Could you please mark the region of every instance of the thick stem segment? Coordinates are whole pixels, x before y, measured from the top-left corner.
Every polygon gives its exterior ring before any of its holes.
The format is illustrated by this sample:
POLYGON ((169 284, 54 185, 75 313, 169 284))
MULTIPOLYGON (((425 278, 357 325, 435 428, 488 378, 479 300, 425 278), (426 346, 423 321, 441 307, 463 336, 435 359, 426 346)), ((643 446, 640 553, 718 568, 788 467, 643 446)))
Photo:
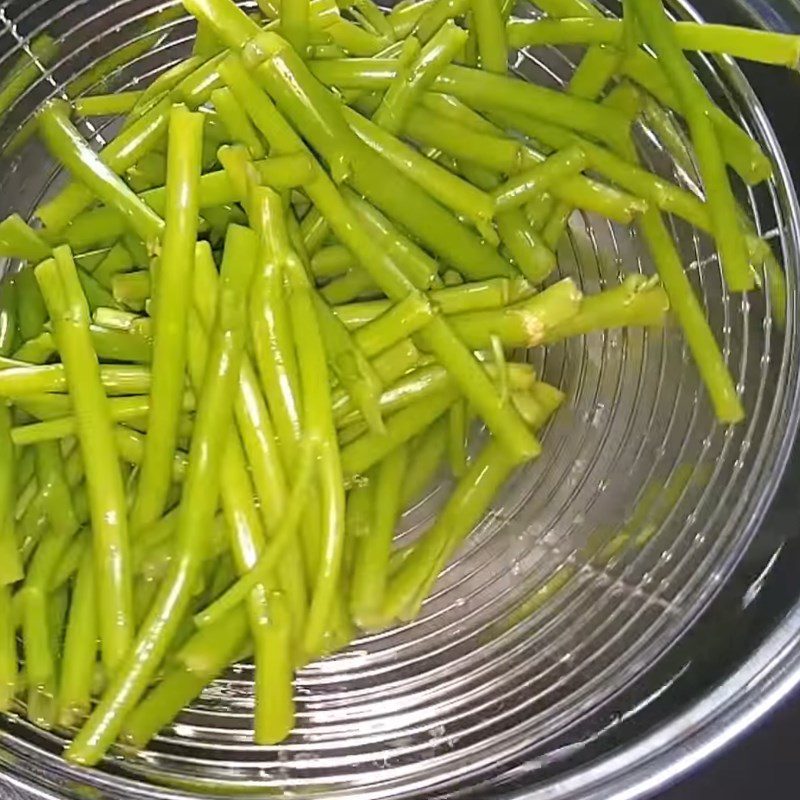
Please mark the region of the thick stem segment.
POLYGON ((103 601, 99 608, 103 662, 109 670, 115 670, 129 649, 133 637, 132 600, 132 581, 129 562, 127 516, 124 487, 107 399, 101 383, 100 370, 89 332, 89 311, 79 283, 71 252, 65 246, 54 249, 54 257, 37 266, 35 272, 51 318, 55 340, 62 360, 77 421, 77 433, 83 455, 92 525, 98 592, 103 601))
POLYGON ((676 88, 690 132, 706 194, 709 213, 720 254, 722 268, 728 287, 733 291, 749 291, 755 287, 755 279, 749 264, 744 236, 740 227, 737 208, 718 138, 709 114, 711 102, 678 45, 672 28, 661 3, 656 0, 635 0, 633 7, 643 31, 659 57, 664 70, 676 88))
POLYGON ((372 504, 373 515, 371 527, 357 540, 350 595, 350 612, 356 624, 363 629, 370 629, 380 613, 388 580, 388 569, 395 526, 401 510, 400 504, 401 488, 405 479, 408 459, 408 447, 404 444, 397 448, 379 464, 375 472, 374 500, 372 504))
POLYGON ((203 115, 188 111, 184 106, 174 106, 171 112, 169 125, 165 228, 154 294, 155 306, 150 408, 144 458, 131 515, 131 525, 135 531, 162 516, 171 482, 171 465, 177 444, 178 425, 185 379, 187 319, 191 302, 191 292, 186 289, 192 286, 198 218, 198 184, 200 176, 203 133, 203 115))
MULTIPOLYGON (((540 452, 540 446, 516 412, 500 400, 486 374, 442 318, 435 317, 420 335, 452 375, 467 398, 492 431, 521 459, 532 458, 540 452)), ((325 173, 319 168, 314 180, 306 186, 307 192, 339 238, 358 258, 363 268, 369 272, 389 297, 397 302, 403 299, 414 289, 414 284, 400 271, 392 258, 366 232, 325 173)), ((304 148, 302 142, 236 59, 230 59, 221 67, 226 79, 271 145, 281 152, 295 152, 304 148)), ((215 19, 213 10, 193 4, 192 8, 205 17, 207 12, 215 19)), ((226 16, 229 12, 229 5, 224 4, 226 16)))
POLYGON ((509 476, 515 465, 496 441, 489 441, 460 480, 434 525, 414 547, 390 582, 382 612, 383 621, 388 622, 398 617, 409 619, 416 615, 433 582, 458 545, 480 520, 499 489, 509 476))
MULTIPOLYGON (((694 50, 718 54, 796 69, 800 58, 800 36, 719 24, 688 22, 671 22, 677 45, 684 50, 694 50)), ((555 20, 545 19, 541 20, 517 19, 510 21, 507 26, 508 45, 513 48, 550 45, 611 45, 618 47, 624 44, 623 20, 584 17, 555 20)))
POLYGON ((16 460, 11 434, 12 430, 12 418, 10 409, 4 403, 0 408, 0 587, 18 582, 23 576, 23 569, 16 538, 14 513, 16 488, 15 482, 16 460))
POLYGON ((406 70, 399 74, 390 85, 373 117, 374 122, 390 133, 395 134, 399 132, 408 113, 419 97, 432 83, 444 67, 448 65, 463 47, 468 34, 449 20, 432 36, 406 70))
POLYGON ((39 130, 51 154, 68 169, 71 174, 106 204, 116 209, 122 216, 126 223, 144 242, 154 245, 164 230, 164 221, 144 203, 99 157, 87 144, 69 120, 69 106, 63 101, 51 100, 40 113, 38 119, 39 130))
POLYGON ((111 680, 99 704, 67 750, 66 757, 80 764, 96 764, 119 733, 126 717, 147 688, 187 610, 206 548, 207 531, 211 528, 219 497, 219 476, 232 422, 233 397, 246 337, 244 308, 254 265, 252 234, 246 229, 231 225, 228 234, 221 273, 220 293, 190 454, 188 471, 179 513, 175 550, 168 574, 165 578, 133 646, 111 680))
MULTIPOLYGON (((166 132, 169 118, 169 103, 164 101, 153 108, 113 139, 97 156, 104 165, 116 175, 121 175, 141 161, 163 138, 166 132)), ((72 220, 91 205, 95 198, 95 193, 89 185, 82 182, 73 182, 63 189, 52 199, 37 207, 35 214, 42 222, 49 236, 55 236, 65 229, 72 220)))
POLYGON ((658 210, 652 209, 641 216, 640 225, 671 306, 681 326, 701 377, 706 387, 719 420, 725 423, 735 423, 744 419, 744 411, 733 380, 703 310, 685 273, 673 240, 658 210))

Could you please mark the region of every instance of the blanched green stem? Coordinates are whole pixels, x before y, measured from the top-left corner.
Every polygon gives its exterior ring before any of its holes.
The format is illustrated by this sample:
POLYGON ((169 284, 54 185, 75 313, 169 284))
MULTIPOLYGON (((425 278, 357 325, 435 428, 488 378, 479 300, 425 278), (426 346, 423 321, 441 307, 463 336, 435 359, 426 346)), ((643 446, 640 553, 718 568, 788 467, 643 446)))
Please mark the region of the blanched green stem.
MULTIPOLYGON (((64 392, 69 391, 67 373, 63 364, 32 366, 8 360, 4 363, 0 360, 0 397, 10 397, 48 392, 64 392)), ((146 367, 123 365, 125 366, 102 365, 100 369, 100 382, 106 394, 113 395, 140 394, 148 392, 150 383, 150 371, 146 367)))
MULTIPOLYGON (((466 283, 456 286, 433 290, 427 294, 429 299, 438 312, 450 315, 467 311, 474 311, 501 307, 521 299, 531 293, 524 280, 514 281, 502 278, 483 281, 466 283)), ((337 315, 349 329, 359 329, 394 308, 390 300, 376 300, 340 305, 334 309, 337 315)), ((404 302, 397 305, 397 309, 403 309, 407 307, 404 302)), ((415 300, 411 305, 416 311, 417 305, 415 300)))
POLYGON ((39 130, 49 150, 73 175, 106 204, 115 208, 124 218, 128 226, 146 242, 154 243, 162 233, 164 225, 163 220, 141 201, 136 195, 89 147, 69 120, 68 107, 63 101, 51 100, 40 113, 38 119, 39 130))
POLYGON ((329 367, 360 410, 371 429, 378 432, 383 431, 383 423, 379 407, 379 400, 382 387, 381 382, 367 358, 371 353, 362 350, 359 344, 338 319, 330 307, 320 296, 314 294, 314 304, 319 328, 325 347, 329 367))
MULTIPOLYGON (((507 273, 508 266, 492 247, 431 197, 406 174, 399 171, 360 140, 346 125, 339 103, 315 81, 305 65, 294 56, 290 50, 284 49, 258 67, 257 76, 269 89, 281 110, 285 111, 316 150, 322 154, 337 177, 346 175, 351 186, 433 252, 455 265, 464 273, 482 277, 507 273), (292 80, 287 81, 286 74, 292 74, 292 80)), ((241 75, 234 66, 235 79, 241 82, 241 75)), ((296 143, 285 151, 298 150, 296 143)), ((225 68, 230 74, 230 65, 230 61, 225 68)))
POLYGON ((97 652, 97 601, 95 591, 94 564, 90 548, 86 548, 80 566, 71 598, 59 684, 58 705, 58 721, 61 726, 74 726, 85 718, 91 706, 91 691, 97 652))
POLYGON ((131 512, 131 526, 135 531, 159 518, 163 513, 171 481, 170 470, 177 442, 177 428, 185 377, 187 319, 191 302, 191 291, 198 217, 198 185, 201 169, 201 155, 203 136, 203 115, 188 111, 184 106, 174 106, 170 115, 168 147, 166 222, 154 295, 155 307, 150 408, 144 458, 140 470, 136 495, 131 512))
POLYGON ((40 66, 46 66, 54 60, 59 50, 58 44, 48 34, 42 34, 29 43, 30 52, 22 52, 16 62, 8 72, 0 87, 0 115, 5 114, 14 102, 21 96, 38 80, 43 76, 40 66))
POLYGON ((344 198, 366 231, 378 240, 381 246, 385 249, 402 272, 415 287, 423 290, 442 285, 438 275, 439 264, 409 238, 408 238, 379 211, 354 192, 345 189, 344 198))
POLYGON ((542 343, 547 344, 594 331, 625 327, 645 327, 661 325, 670 306, 668 296, 659 284, 641 275, 629 275, 619 286, 591 295, 585 295, 578 311, 574 316, 552 327, 545 335, 542 343))
MULTIPOLYGON (((445 68, 431 86, 433 91, 455 96, 474 108, 489 111, 516 111, 535 115, 543 120, 558 124, 611 145, 624 142, 628 131, 628 122, 622 113, 598 105, 585 99, 571 96, 515 78, 453 65, 445 68)), ((310 62, 309 66, 315 76, 324 83, 345 88, 385 89, 396 74, 396 64, 391 60, 372 59, 367 62, 360 62, 355 58, 345 61, 329 60, 322 62, 310 62)))
MULTIPOLYGON (((251 569, 264 546, 265 533, 254 502, 254 490, 247 468, 244 451, 238 436, 230 436, 221 467, 220 488, 223 508, 237 570, 241 574, 251 569)), ((253 589, 248 599, 248 609, 257 670, 273 672, 271 665, 277 654, 271 617, 272 604, 269 594, 276 581, 273 575, 253 589)), ((284 679, 273 676, 276 680, 272 683, 262 683, 257 702, 261 707, 260 717, 275 715, 283 722, 281 728, 285 737, 291 727, 294 712, 290 697, 290 706, 281 708, 276 707, 276 697, 285 699, 284 679)), ((190 336, 200 339, 195 343, 201 350, 199 358, 190 357, 192 378, 198 392, 203 384, 203 371, 207 358, 206 335, 201 323, 196 329, 190 326, 190 336)), ((213 292, 205 292, 197 306, 207 306, 206 315, 214 308, 213 292)), ((195 280, 195 295, 200 296, 200 283, 209 284, 212 278, 204 279, 200 273, 195 280)), ((234 414, 239 401, 237 397, 234 401, 234 414)), ((214 274, 213 259, 208 266, 214 274)), ((240 371, 239 392, 242 384, 240 371)), ((256 237, 251 235, 253 246, 256 237)), ((202 255, 199 261, 206 260, 202 255)))
POLYGON ((0 255, 8 257, 17 258, 37 262, 48 256, 50 248, 40 235, 23 220, 17 213, 13 213, 0 222, 0 255))
MULTIPOLYGON (((162 102, 113 139, 96 157, 112 173, 120 175, 135 165, 161 141, 167 130, 169 106, 167 102, 162 102)), ((38 207, 35 214, 45 225, 46 235, 53 236, 58 235, 74 218, 91 205, 95 199, 94 187, 84 183, 78 174, 76 182, 70 183, 53 198, 38 207)))
POLYGON ((17 326, 17 290, 15 281, 7 276, 0 281, 0 356, 6 357, 14 351, 15 341, 18 337, 17 326))
POLYGON ((258 219, 260 241, 258 261, 258 271, 254 280, 249 306, 249 315, 253 348, 262 387, 274 420, 277 436, 284 454, 284 463, 291 466, 301 434, 301 406, 299 373, 289 318, 284 277, 284 266, 279 260, 274 241, 270 236, 268 209, 263 203, 253 210, 253 219, 258 219))
POLYGON ((487 233, 494 213, 493 201, 487 194, 443 168, 394 136, 389 132, 374 124, 351 109, 344 108, 345 117, 352 128, 364 142, 409 176, 445 206, 471 220, 481 232, 487 233))
POLYGON ((407 406, 386 419, 386 433, 382 435, 366 433, 342 449, 342 465, 345 475, 351 479, 357 478, 383 459, 396 448, 425 429, 449 409, 459 399, 458 391, 452 385, 438 394, 407 406))
POLYGON ((732 423, 741 421, 744 416, 744 410, 738 397, 735 385, 712 332, 705 314, 685 273, 673 240, 658 210, 652 209, 644 214, 639 222, 657 270, 670 301, 671 308, 680 323, 698 369, 708 391, 717 416, 721 422, 732 423))
MULTIPOLYGON (((764 153, 759 144, 731 118, 709 99, 707 105, 707 113, 713 123, 723 155, 732 168, 748 183, 757 184, 770 178, 773 173, 772 162, 764 153)), ((685 115, 683 102, 664 75, 660 63, 655 59, 642 51, 637 51, 623 59, 621 71, 652 94, 663 104, 685 115)))
MULTIPOLYGON (((796 35, 717 24, 689 22, 670 22, 677 44, 684 50, 694 50, 727 55, 733 57, 793 68, 797 68, 800 57, 800 38, 796 35)), ((573 18, 558 20, 528 20, 516 19, 507 24, 508 47, 518 48, 528 46, 557 45, 588 45, 607 44, 619 47, 623 42, 623 24, 621 20, 598 18, 573 18)))
POLYGON ((558 152, 539 164, 514 176, 496 189, 493 194, 497 210, 500 211, 521 206, 542 192, 549 191, 552 186, 584 170, 587 166, 587 156, 579 146, 575 145, 558 152))
POLYGON ((388 569, 392 542, 396 523, 401 511, 400 502, 401 488, 405 479, 408 459, 408 447, 404 444, 398 447, 383 460, 376 468, 372 523, 369 530, 357 540, 350 595, 350 612, 356 624, 365 629, 372 627, 381 609, 388 580, 388 569))
MULTIPOLYGON (((303 398, 304 417, 303 434, 314 442, 318 450, 319 483, 322 506, 322 520, 319 563, 304 640, 304 646, 307 654, 316 654, 323 646, 323 637, 328 627, 330 612, 339 583, 344 537, 344 512, 345 500, 339 451, 332 415, 329 385, 324 346, 316 321, 312 298, 312 291, 304 270, 296 255, 289 250, 284 256, 285 267, 290 288, 289 305, 292 328, 296 345, 303 398)), ((279 213, 273 217, 279 226, 282 221, 279 213)))
POLYGON ((383 610, 383 619, 388 622, 399 616, 405 620, 415 616, 431 585, 456 548, 483 516, 500 487, 508 478, 515 465, 496 441, 492 440, 483 449, 460 480, 433 527, 425 534, 391 580, 383 610))
MULTIPOLYGON (((211 101, 219 114, 222 121, 231 136, 233 142, 246 146, 252 158, 257 159, 263 158, 265 153, 260 137, 247 116, 230 90, 225 87, 214 90, 211 95, 211 101)), ((287 6, 291 4, 287 2, 287 6)))
POLYGON ((304 506, 315 473, 316 447, 310 439, 304 439, 300 449, 294 483, 278 529, 253 568, 243 576, 219 598, 195 617, 196 624, 200 627, 211 625, 242 603, 254 588, 275 570, 296 532, 303 515, 304 506))
POLYGON ((410 444, 410 451, 406 477, 401 494, 401 509, 419 500, 422 493, 429 485, 440 468, 447 450, 448 436, 448 417, 442 416, 425 431, 417 436, 410 444))
MULTIPOLYGON (((18 446, 59 439, 74 435, 77 431, 77 420, 75 416, 69 415, 41 422, 15 427, 12 432, 12 441, 18 446)), ((149 419, 152 401, 146 394, 138 396, 113 398, 108 400, 110 417, 115 422, 128 422, 136 420, 149 419)), ((191 395, 181 394, 179 410, 183 411, 192 410, 194 403, 191 395)))
POLYGON ((91 95, 76 98, 72 104, 76 114, 86 118, 101 116, 116 116, 129 113, 141 98, 143 91, 126 91, 110 94, 91 95))
POLYGON ((27 677, 29 686, 36 689, 43 689, 53 682, 56 666, 57 654, 51 646, 51 631, 49 626, 48 595, 52 576, 68 544, 79 528, 79 522, 75 513, 60 451, 58 445, 52 442, 38 445, 36 449, 36 468, 38 484, 43 494, 46 515, 52 532, 39 544, 30 563, 23 589, 23 640, 25 652, 27 677))
MULTIPOLYGON (((422 44, 427 43, 448 21, 464 14, 469 7, 469 0, 435 0, 425 8, 413 29, 413 33, 422 44)), ((421 4, 417 4, 417 8, 422 9, 421 4)))
POLYGON ((346 248, 340 245, 331 245, 318 250, 311 259, 311 269, 316 279, 334 278, 344 274, 356 264, 355 259, 346 248))
POLYGON ((18 675, 17 642, 12 607, 10 586, 0 584, 0 711, 7 712, 12 705, 16 691, 18 675))
POLYGON ((464 313, 450 318, 451 324, 465 343, 474 350, 488 349, 491 345, 491 336, 498 336, 505 348, 534 347, 543 342, 551 329, 576 315, 581 307, 582 295, 571 279, 567 278, 520 303, 500 309, 464 313))
POLYGON ((281 32, 298 53, 305 54, 309 36, 309 0, 281 0, 281 6, 280 22, 281 32))
POLYGON ((14 512, 16 489, 15 483, 16 455, 11 436, 12 424, 11 410, 4 403, 0 407, 0 587, 14 583, 24 576, 16 538, 14 512))
POLYGON ((195 434, 192 440, 188 472, 180 508, 173 561, 133 647, 112 679, 99 704, 67 750, 66 756, 76 763, 95 764, 117 737, 127 715, 147 688, 187 610, 206 545, 206 531, 210 528, 218 502, 220 471, 231 427, 234 392, 246 336, 245 300, 253 272, 254 256, 250 231, 232 225, 228 232, 221 274, 219 300, 211 340, 202 395, 199 400, 195 434))
MULTIPOLYGON (((518 453, 522 459, 539 453, 539 444, 529 433, 521 419, 500 402, 490 382, 479 366, 442 319, 436 317, 422 334, 426 343, 438 356, 443 365, 452 373, 472 405, 510 450, 518 453)), ((396 301, 403 299, 415 285, 399 271, 394 261, 364 230, 323 171, 319 170, 314 180, 306 186, 309 196, 326 218, 339 239, 354 253, 390 298, 396 301)), ((240 99, 271 145, 283 152, 303 149, 302 142, 256 85, 238 60, 229 60, 221 67, 235 94, 240 93, 240 99)))
POLYGON ((50 314, 55 338, 65 371, 76 417, 78 438, 83 454, 92 523, 99 596, 104 598, 99 610, 103 660, 109 670, 113 670, 124 656, 132 640, 132 589, 128 558, 128 539, 125 495, 107 399, 101 383, 100 370, 90 337, 88 309, 80 287, 71 253, 65 246, 54 249, 54 259, 39 264, 35 272, 50 314))
POLYGON ((379 107, 373 117, 374 122, 392 134, 398 133, 409 110, 420 96, 433 82, 440 71, 451 62, 457 53, 462 49, 467 37, 466 32, 448 20, 428 41, 410 65, 406 73, 393 81, 388 88, 379 107))
POLYGON ((501 74, 505 74, 508 66, 505 25, 500 6, 497 0, 471 0, 470 6, 472 15, 471 22, 475 28, 480 65, 482 69, 501 74))
POLYGON ((357 330, 353 336, 356 346, 367 356, 374 356, 386 350, 398 342, 423 329, 431 320, 435 312, 429 301, 420 293, 412 293, 395 305, 391 305, 377 317, 357 330))
POLYGON ((123 740, 138 748, 144 748, 151 739, 177 716, 180 711, 199 695, 202 690, 236 659, 247 639, 248 627, 248 617, 241 611, 237 610, 222 619, 213 627, 195 634, 185 647, 190 652, 203 652, 203 659, 194 658, 188 664, 182 659, 166 673, 160 681, 126 719, 123 732, 123 740))
POLYGON ((467 438, 468 418, 466 405, 462 400, 452 405, 448 413, 448 457, 451 471, 454 477, 460 478, 465 473, 467 466, 467 438))
MULTIPOLYGON (((380 409, 382 414, 390 415, 427 396, 432 396, 452 387, 452 382, 444 369, 435 365, 423 366, 400 378, 389 386, 380 396, 380 409)), ((351 426, 360 425, 359 435, 366 430, 363 425, 363 418, 347 395, 341 394, 335 396, 333 406, 335 420, 340 432, 340 439, 351 426)))
POLYGON ((715 130, 708 111, 711 102, 678 45, 673 29, 659 0, 634 0, 633 5, 637 18, 649 42, 656 52, 666 73, 676 88, 692 138, 707 198, 708 207, 727 285, 733 291, 748 291, 755 287, 754 277, 749 265, 744 237, 739 225, 736 202, 731 187, 715 130))

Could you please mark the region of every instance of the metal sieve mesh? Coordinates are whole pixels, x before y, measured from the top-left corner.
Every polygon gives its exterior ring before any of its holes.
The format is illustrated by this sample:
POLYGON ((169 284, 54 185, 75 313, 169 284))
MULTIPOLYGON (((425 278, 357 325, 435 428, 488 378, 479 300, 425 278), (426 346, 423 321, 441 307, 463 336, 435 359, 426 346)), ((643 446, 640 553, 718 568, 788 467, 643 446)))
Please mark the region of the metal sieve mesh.
MULTIPOLYGON (((736 429, 718 426, 677 329, 616 331, 592 335, 529 354, 546 380, 566 390, 570 402, 545 432, 543 458, 518 472, 445 574, 417 622, 361 639, 344 653, 309 666, 297 677, 298 725, 294 736, 279 748, 251 744, 251 667, 244 663, 213 684, 145 753, 117 753, 95 771, 72 768, 57 758, 63 740, 13 716, 0 722, 0 758, 8 784, 64 798, 95 791, 107 797, 230 793, 236 789, 263 796, 423 797, 464 794, 470 786, 491 787, 521 769, 531 784, 601 731, 619 695, 645 674, 703 611, 746 549, 783 469, 797 423, 798 367, 795 319, 800 221, 794 189, 765 114, 739 71, 728 61, 699 60, 700 75, 711 91, 760 141, 777 166, 775 180, 753 190, 738 187, 742 202, 787 269, 786 331, 773 324, 770 293, 729 297, 723 285, 713 243, 683 223, 672 222, 676 241, 742 392, 748 420, 736 429)), ((0 130, 4 152, 41 100, 56 95, 97 61, 141 36, 141 20, 170 4, 123 0, 102 7, 93 0, 12 2, 0 5, 0 70, 9 66, 34 35, 45 30, 60 41, 61 57, 15 105, 0 130)), ((638 233, 591 215, 574 214, 559 254, 560 274, 574 277, 587 293, 615 284, 621 272, 654 272, 638 233)), ((63 179, 34 140, 4 158, 0 172, 0 213, 28 212, 63 179)), ((122 63, 101 90, 133 88, 187 55, 194 25, 180 18, 165 26, 146 52, 122 63)), ((519 55, 515 70, 535 82, 562 85, 572 73, 580 51, 540 49, 519 55)), ((697 176, 678 169, 650 130, 637 132, 651 168, 696 191, 697 176)), ((401 536, 412 536, 430 522, 449 490, 445 480, 403 518, 401 536)), ((84 131, 100 146, 115 124, 109 121, 84 131)))

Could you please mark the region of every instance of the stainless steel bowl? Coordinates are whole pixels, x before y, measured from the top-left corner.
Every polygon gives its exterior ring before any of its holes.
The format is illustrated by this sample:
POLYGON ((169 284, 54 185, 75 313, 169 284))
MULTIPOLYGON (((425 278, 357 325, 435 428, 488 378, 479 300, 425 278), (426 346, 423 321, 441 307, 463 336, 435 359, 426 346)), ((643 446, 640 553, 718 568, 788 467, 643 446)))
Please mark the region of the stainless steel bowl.
MULTIPOLYGON (((783 494, 777 523, 763 524, 788 460, 797 429, 800 352, 796 320, 800 266, 800 213, 792 177, 771 121, 800 94, 796 75, 769 77, 767 96, 781 79, 787 88, 765 110, 744 74, 727 59, 700 59, 700 74, 712 93, 757 137, 776 165, 774 180, 753 190, 737 187, 760 232, 770 239, 787 272, 786 328, 779 331, 770 294, 727 295, 710 240, 678 222, 674 235, 743 394, 748 420, 736 429, 717 425, 678 330, 609 332, 530 354, 546 379, 564 388, 570 401, 545 433, 543 458, 517 474, 445 574, 417 622, 362 639, 346 651, 307 668, 297 677, 298 728, 280 748, 251 744, 251 667, 242 663, 214 685, 143 753, 114 753, 95 771, 69 766, 59 757, 63 737, 38 730, 18 716, 0 721, 0 784, 42 797, 178 797, 244 792, 257 796, 376 798, 480 795, 534 798, 631 798, 643 795, 704 759, 774 705, 799 680, 800 617, 796 590, 772 591, 773 574, 789 551, 784 525, 800 504, 794 492, 783 494), (770 604, 753 630, 747 630, 768 594, 770 604)), ((63 179, 34 140, 11 154, 8 145, 42 99, 62 93, 66 83, 141 34, 142 19, 171 3, 125 0, 102 5, 90 0, 10 1, 0 6, 0 69, 8 66, 35 34, 46 30, 61 41, 61 59, 19 100, 0 129, 0 212, 28 212, 63 179)), ((590 292, 615 282, 622 271, 652 272, 651 261, 637 233, 588 215, 574 215, 559 267, 590 292)), ((133 88, 187 55, 194 24, 185 19, 172 21, 144 53, 123 61, 102 90, 133 88)), ((750 23, 800 31, 800 7, 795 0, 743 0, 723 10, 750 23)), ((520 55, 515 69, 537 83, 563 84, 581 52, 546 49, 520 55)), ((639 131, 652 167, 695 191, 697 176, 676 166, 651 131, 639 131)), ((449 488, 444 480, 404 518, 401 536, 411 536, 429 522, 449 488)), ((110 120, 85 131, 99 146, 117 122, 110 120)), ((674 6, 678 16, 698 15, 688 5, 674 6)))

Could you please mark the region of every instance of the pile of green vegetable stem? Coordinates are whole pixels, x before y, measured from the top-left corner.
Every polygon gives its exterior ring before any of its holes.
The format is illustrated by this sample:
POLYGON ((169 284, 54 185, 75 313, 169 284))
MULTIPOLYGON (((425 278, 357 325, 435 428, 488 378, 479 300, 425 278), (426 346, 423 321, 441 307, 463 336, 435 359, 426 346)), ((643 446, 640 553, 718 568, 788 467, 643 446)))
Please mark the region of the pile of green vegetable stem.
MULTIPOLYGON (((368 0, 338 8, 329 0, 282 0, 282 17, 268 0, 250 17, 227 0, 184 0, 199 24, 193 53, 141 90, 50 101, 37 113, 37 132, 71 180, 35 210, 33 225, 14 214, 0 224, 0 254, 30 263, 2 286, 0 408, 0 708, 23 708, 35 724, 75 733, 66 758, 92 765, 118 740, 141 748, 234 661, 252 656, 255 663, 255 741, 277 744, 294 728, 293 670, 345 646, 362 630, 373 631, 416 616, 440 573, 516 467, 540 455, 537 433, 565 399, 516 354, 602 329, 660 325, 671 306, 721 423, 736 423, 745 416, 731 377, 662 215, 676 215, 715 238, 729 291, 751 291, 766 279, 779 312, 785 291, 780 266, 735 203, 729 167, 749 184, 767 179, 772 166, 755 142, 710 100, 681 49, 689 47, 795 67, 798 37, 668 20, 659 0, 628 0, 624 21, 608 20, 583 0, 537 0, 546 18, 508 20, 513 4, 496 0, 418 0, 384 12, 368 0), (584 298, 571 279, 555 279, 557 247, 576 208, 641 228, 658 276, 631 275, 609 289, 584 298), (509 48, 572 43, 590 46, 565 92, 534 86, 508 73, 509 48), (641 167, 631 130, 642 114, 681 163, 698 161, 703 198, 641 167), (455 478, 454 490, 432 527, 413 543, 392 549, 398 516, 418 499, 445 462, 455 478), (73 117, 123 117, 119 133, 97 154, 82 137, 73 117), (685 121, 694 151, 685 147, 678 117, 685 121)), ((37 76, 23 60, 0 92, 7 108, 37 76)), ((123 62, 112 53, 108 73, 123 62)))

